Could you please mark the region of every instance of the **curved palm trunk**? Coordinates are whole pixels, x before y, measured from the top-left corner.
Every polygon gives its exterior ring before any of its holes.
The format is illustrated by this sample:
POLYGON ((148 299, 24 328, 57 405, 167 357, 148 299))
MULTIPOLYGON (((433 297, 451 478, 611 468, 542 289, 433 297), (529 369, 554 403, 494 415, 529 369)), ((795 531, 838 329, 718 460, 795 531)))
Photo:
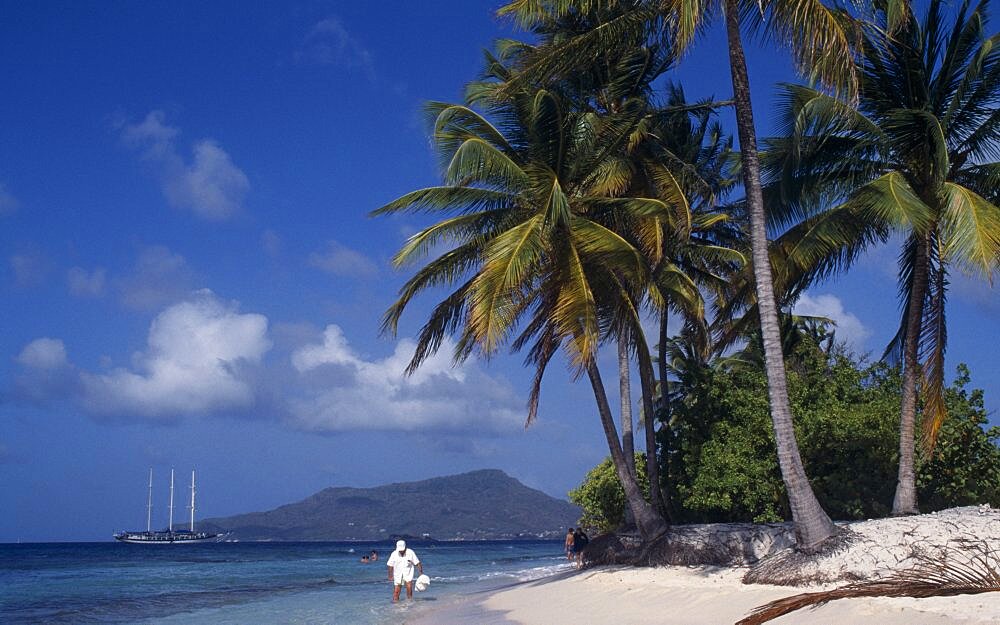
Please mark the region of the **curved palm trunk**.
POLYGON ((630 367, 627 343, 623 340, 619 340, 618 347, 619 380, 620 400, 620 418, 622 426, 622 446, 626 462, 632 474, 636 475, 634 451, 633 420, 631 402, 630 367))
POLYGON ((915 431, 918 379, 920 375, 920 365, 918 361, 918 352, 929 266, 928 246, 929 239, 925 234, 915 250, 912 282, 908 303, 908 316, 906 322, 906 334, 904 338, 902 391, 899 444, 899 464, 898 479, 893 503, 892 514, 897 516, 902 515, 918 514, 915 478, 915 431))
POLYGON ((665 512, 660 484, 659 467, 656 453, 657 447, 655 431, 655 415, 652 398, 655 383, 651 358, 648 347, 643 339, 643 345, 637 345, 638 360, 644 417, 643 421, 646 447, 647 451, 647 476, 650 488, 650 502, 654 510, 661 513, 665 512))
POLYGON ((797 548, 809 552, 838 531, 816 499, 803 468, 795 437, 789 403, 769 256, 758 158, 747 68, 740 33, 738 0, 725 0, 725 15, 732 81, 747 206, 750 216, 752 258, 762 333, 771 414, 782 476, 788 495, 795 528, 797 548))
POLYGON ((644 540, 649 540, 663 534, 668 528, 663 519, 644 498, 635 478, 628 470, 603 383, 595 362, 591 360, 587 365, 587 373, 593 389, 598 408, 600 419, 606 436, 615 470, 625 493, 626 501, 632 512, 635 521, 644 540))

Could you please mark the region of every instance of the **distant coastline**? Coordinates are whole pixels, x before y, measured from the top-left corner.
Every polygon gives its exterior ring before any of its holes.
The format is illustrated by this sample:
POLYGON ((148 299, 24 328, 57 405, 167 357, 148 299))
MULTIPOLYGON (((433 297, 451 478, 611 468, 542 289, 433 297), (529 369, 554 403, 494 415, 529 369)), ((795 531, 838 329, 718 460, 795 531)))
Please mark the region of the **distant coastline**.
POLYGON ((232 540, 260 542, 313 542, 336 541, 350 542, 393 541, 400 537, 414 541, 511 541, 562 540, 567 527, 576 526, 582 511, 573 504, 528 487, 499 470, 486 469, 461 474, 367 488, 330 487, 302 500, 265 511, 201 520, 198 525, 202 530, 228 534, 232 540))

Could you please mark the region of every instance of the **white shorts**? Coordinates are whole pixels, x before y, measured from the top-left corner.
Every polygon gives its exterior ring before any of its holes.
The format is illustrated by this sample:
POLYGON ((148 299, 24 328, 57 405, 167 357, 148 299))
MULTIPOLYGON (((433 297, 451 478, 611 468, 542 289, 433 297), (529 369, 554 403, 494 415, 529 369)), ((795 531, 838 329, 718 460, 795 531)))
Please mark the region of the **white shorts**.
POLYGON ((394 585, 398 586, 404 583, 410 583, 413 579, 414 570, 411 568, 407 571, 394 571, 394 585))

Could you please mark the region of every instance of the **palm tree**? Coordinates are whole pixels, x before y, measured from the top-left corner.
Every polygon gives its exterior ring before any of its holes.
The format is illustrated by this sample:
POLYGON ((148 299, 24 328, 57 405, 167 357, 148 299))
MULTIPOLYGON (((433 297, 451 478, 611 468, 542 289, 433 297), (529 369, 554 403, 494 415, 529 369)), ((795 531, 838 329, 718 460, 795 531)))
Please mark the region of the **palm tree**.
POLYGON ((407 281, 385 318, 385 330, 394 333, 401 315, 414 296, 428 288, 443 285, 455 288, 435 309, 421 331, 410 371, 438 348, 446 334, 458 334, 455 359, 467 358, 475 349, 488 356, 508 341, 516 351, 528 347, 528 362, 537 368, 528 406, 528 423, 536 417, 542 376, 552 357, 563 348, 578 375, 586 373, 592 386, 611 455, 635 521, 645 538, 655 537, 667 529, 663 519, 644 499, 625 457, 595 358, 600 341, 608 335, 599 309, 606 295, 644 283, 643 251, 604 224, 624 220, 673 220, 672 208, 662 199, 597 195, 605 162, 615 155, 646 114, 642 98, 625 100, 618 112, 603 115, 573 109, 570 99, 557 89, 500 90, 509 75, 502 58, 488 56, 487 79, 469 87, 471 104, 482 105, 496 124, 469 106, 433 104, 429 108, 435 118, 434 140, 445 167, 443 186, 413 191, 374 212, 378 214, 429 211, 452 215, 412 236, 394 259, 398 266, 421 260, 433 246, 448 246, 407 281))
POLYGON ((693 41, 711 19, 721 12, 725 22, 744 185, 749 218, 752 259, 765 353, 771 412, 781 470, 795 524, 797 547, 809 552, 837 531, 816 499, 804 471, 795 438, 780 344, 777 308, 773 292, 757 146, 746 61, 742 41, 742 29, 753 30, 789 48, 803 73, 837 91, 853 95, 856 90, 856 79, 851 57, 855 25, 846 13, 831 9, 818 0, 553 0, 549 2, 515 0, 498 11, 503 15, 510 14, 527 26, 565 16, 592 12, 598 7, 615 7, 615 11, 605 10, 606 18, 578 36, 562 38, 540 54, 531 55, 520 69, 525 81, 537 80, 539 75, 568 75, 574 66, 601 56, 605 51, 634 41, 638 32, 650 38, 661 38, 668 32, 673 38, 668 47, 680 55, 693 41))
POLYGON ((767 163, 776 183, 774 218, 779 224, 802 220, 777 242, 800 277, 847 266, 866 246, 886 241, 894 231, 903 237, 899 274, 902 314, 900 328, 887 350, 887 356, 902 354, 903 372, 898 483, 892 513, 917 514, 914 457, 918 387, 923 387, 926 440, 931 447, 945 415, 943 396, 946 335, 945 307, 948 275, 953 264, 990 277, 1000 258, 1000 161, 1000 34, 985 36, 986 0, 971 9, 969 0, 962 3, 950 28, 941 12, 942 1, 932 0, 922 22, 911 16, 888 35, 888 14, 878 10, 874 27, 867 29, 858 64, 862 82, 858 105, 800 86, 785 86, 786 137, 769 141, 767 163))
MULTIPOLYGON (((716 195, 726 187, 731 140, 724 136, 718 124, 709 122, 715 108, 724 104, 707 101, 688 103, 680 86, 670 85, 663 106, 653 104, 652 83, 669 67, 673 59, 667 46, 645 41, 642 33, 633 33, 627 44, 575 68, 573 72, 545 83, 568 95, 576 109, 606 116, 621 111, 627 102, 648 101, 646 114, 633 130, 620 153, 610 154, 593 176, 589 191, 614 197, 628 196, 660 198, 675 210, 674 220, 620 219, 607 225, 653 255, 644 257, 652 280, 650 284, 616 285, 610 299, 619 303, 606 311, 613 321, 612 333, 618 337, 621 397, 629 396, 628 375, 632 354, 638 364, 645 442, 648 452, 655 456, 656 442, 654 399, 657 384, 648 342, 644 336, 640 312, 645 301, 654 307, 664 329, 670 307, 678 311, 690 322, 704 328, 704 303, 699 287, 706 285, 706 277, 720 281, 708 268, 731 262, 744 262, 743 255, 712 244, 707 234, 727 217, 711 211, 716 195), (693 215, 688 197, 695 202, 699 212, 693 215)), ((519 68, 532 63, 546 47, 589 31, 596 25, 620 15, 624 5, 613 4, 594 6, 590 12, 562 15, 538 21, 532 28, 542 41, 541 46, 508 40, 501 45, 507 60, 519 68)), ((654 509, 664 510, 657 462, 647 462, 647 480, 658 487, 650 489, 650 501, 654 509)), ((469 93, 503 91, 520 78, 515 74, 501 84, 474 84, 469 93)), ((622 404, 622 428, 629 426, 630 404, 622 404)), ((623 443, 630 436, 623 431, 623 443)))

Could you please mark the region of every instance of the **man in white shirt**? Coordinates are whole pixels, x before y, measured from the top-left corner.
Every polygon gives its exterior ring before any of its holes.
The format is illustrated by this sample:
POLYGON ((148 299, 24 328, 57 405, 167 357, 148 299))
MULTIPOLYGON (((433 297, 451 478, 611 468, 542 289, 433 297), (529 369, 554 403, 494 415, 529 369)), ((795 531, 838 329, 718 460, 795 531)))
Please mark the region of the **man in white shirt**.
POLYGON ((388 579, 394 583, 393 596, 393 602, 398 602, 402 586, 405 582, 407 590, 407 598, 411 600, 413 593, 414 566, 418 568, 422 576, 424 572, 420 560, 411 549, 407 549, 405 541, 399 540, 396 544, 396 549, 387 560, 388 572, 388 579))

